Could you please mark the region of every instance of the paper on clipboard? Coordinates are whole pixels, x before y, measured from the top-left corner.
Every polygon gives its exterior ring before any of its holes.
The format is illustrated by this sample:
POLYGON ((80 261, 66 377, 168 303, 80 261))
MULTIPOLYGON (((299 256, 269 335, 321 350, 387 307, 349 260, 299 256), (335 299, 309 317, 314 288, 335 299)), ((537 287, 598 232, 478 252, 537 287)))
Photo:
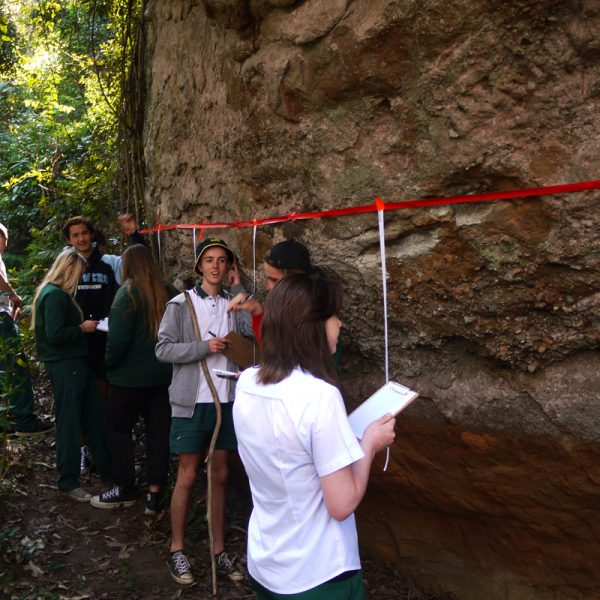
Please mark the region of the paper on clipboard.
POLYGON ((388 382, 378 390, 364 402, 353 411, 348 417, 352 430, 358 439, 362 439, 365 430, 372 422, 388 413, 395 416, 419 396, 419 394, 405 386, 395 382, 388 382))
POLYGON ((231 331, 224 337, 228 341, 228 345, 222 353, 231 361, 242 368, 246 368, 252 366, 258 362, 260 357, 260 353, 259 349, 254 343, 235 332, 231 331))

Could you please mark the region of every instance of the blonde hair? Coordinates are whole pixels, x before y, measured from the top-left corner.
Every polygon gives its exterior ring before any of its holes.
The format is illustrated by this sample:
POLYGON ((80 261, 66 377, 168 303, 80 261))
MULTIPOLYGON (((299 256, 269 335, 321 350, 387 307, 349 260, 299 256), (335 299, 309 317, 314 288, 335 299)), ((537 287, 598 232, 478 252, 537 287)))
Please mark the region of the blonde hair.
POLYGON ((33 302, 33 306, 31 328, 33 329, 35 325, 35 316, 38 299, 43 288, 48 284, 53 284, 59 287, 69 294, 73 300, 73 304, 82 315, 81 310, 74 299, 80 279, 86 268, 87 262, 83 257, 71 248, 64 251, 57 257, 44 278, 36 290, 33 302))

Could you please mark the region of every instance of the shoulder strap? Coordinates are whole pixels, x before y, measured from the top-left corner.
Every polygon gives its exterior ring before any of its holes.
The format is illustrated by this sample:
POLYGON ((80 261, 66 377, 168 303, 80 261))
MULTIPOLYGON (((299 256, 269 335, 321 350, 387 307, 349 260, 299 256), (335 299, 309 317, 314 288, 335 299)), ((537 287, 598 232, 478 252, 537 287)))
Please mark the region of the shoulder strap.
MULTIPOLYGON (((212 394, 217 409, 217 413, 220 413, 220 403, 216 389, 213 382, 205 358, 200 361, 204 375, 212 394)), ((192 300, 188 291, 186 290, 184 294, 190 313, 191 318, 193 325, 195 337, 197 341, 202 341, 200 333, 199 325, 195 309, 192 300)))
MULTIPOLYGON (((221 405, 205 359, 201 359, 200 363, 205 377, 212 394, 216 412, 216 421, 206 458, 207 466, 207 500, 206 504, 207 514, 207 521, 209 533, 209 544, 211 559, 213 597, 217 592, 217 583, 216 562, 214 556, 214 538, 212 516, 212 457, 218 435, 221 427, 222 417, 221 405)), ((187 289, 184 294, 190 313, 191 319, 193 324, 195 337, 197 341, 201 341, 199 325, 195 309, 192 300, 187 289)))

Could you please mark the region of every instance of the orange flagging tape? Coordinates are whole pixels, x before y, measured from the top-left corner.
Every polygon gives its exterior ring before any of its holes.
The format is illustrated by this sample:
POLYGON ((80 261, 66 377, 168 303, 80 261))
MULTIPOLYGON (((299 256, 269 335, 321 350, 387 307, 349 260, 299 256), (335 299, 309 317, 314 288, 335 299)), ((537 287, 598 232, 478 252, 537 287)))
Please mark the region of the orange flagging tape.
POLYGON ((177 229, 228 229, 280 223, 290 221, 326 218, 393 210, 454 204, 473 202, 483 202, 526 198, 565 193, 572 193, 600 188, 600 180, 588 181, 524 189, 459 196, 427 199, 417 199, 386 203, 380 198, 375 199, 374 203, 360 206, 309 212, 293 212, 286 215, 265 218, 240 221, 193 224, 184 224, 162 225, 141 230, 141 233, 147 233, 177 229))

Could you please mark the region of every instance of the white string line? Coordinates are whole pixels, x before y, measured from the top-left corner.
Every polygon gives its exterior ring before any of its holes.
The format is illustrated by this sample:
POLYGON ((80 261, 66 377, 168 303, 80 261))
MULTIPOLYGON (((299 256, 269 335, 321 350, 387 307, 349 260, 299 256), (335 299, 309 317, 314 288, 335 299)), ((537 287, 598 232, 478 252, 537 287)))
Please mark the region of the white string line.
MULTIPOLYGON (((255 224, 253 227, 253 242, 252 246, 253 258, 253 294, 256 294, 256 281, 257 277, 256 272, 256 241, 257 227, 255 224)), ((257 361, 256 355, 257 343, 256 345, 256 341, 253 345, 253 361, 255 365, 257 361)))
POLYGON ((157 233, 157 243, 158 247, 159 263, 162 267, 163 265, 162 255, 161 246, 161 235, 160 229, 157 233))
MULTIPOLYGON (((384 352, 385 380, 387 384, 389 380, 389 354, 388 331, 387 291, 387 281, 386 258, 385 241, 384 214, 384 210, 377 210, 379 234, 382 281, 383 309, 384 317, 384 352)), ((383 471, 386 471, 390 460, 390 450, 388 446, 386 449, 386 458, 383 471)))
POLYGON ((257 229, 257 225, 254 225, 253 228, 253 269, 253 293, 256 294, 256 241, 257 229))
POLYGON ((194 265, 195 265, 197 260, 196 247, 196 228, 193 228, 193 236, 192 240, 194 259, 194 265))
POLYGON ((382 276, 383 311, 384 313, 384 353, 385 379, 386 383, 389 382, 389 353, 388 330, 388 319, 387 296, 387 281, 386 258, 384 222, 384 210, 378 210, 379 239, 380 245, 381 266, 382 276))

